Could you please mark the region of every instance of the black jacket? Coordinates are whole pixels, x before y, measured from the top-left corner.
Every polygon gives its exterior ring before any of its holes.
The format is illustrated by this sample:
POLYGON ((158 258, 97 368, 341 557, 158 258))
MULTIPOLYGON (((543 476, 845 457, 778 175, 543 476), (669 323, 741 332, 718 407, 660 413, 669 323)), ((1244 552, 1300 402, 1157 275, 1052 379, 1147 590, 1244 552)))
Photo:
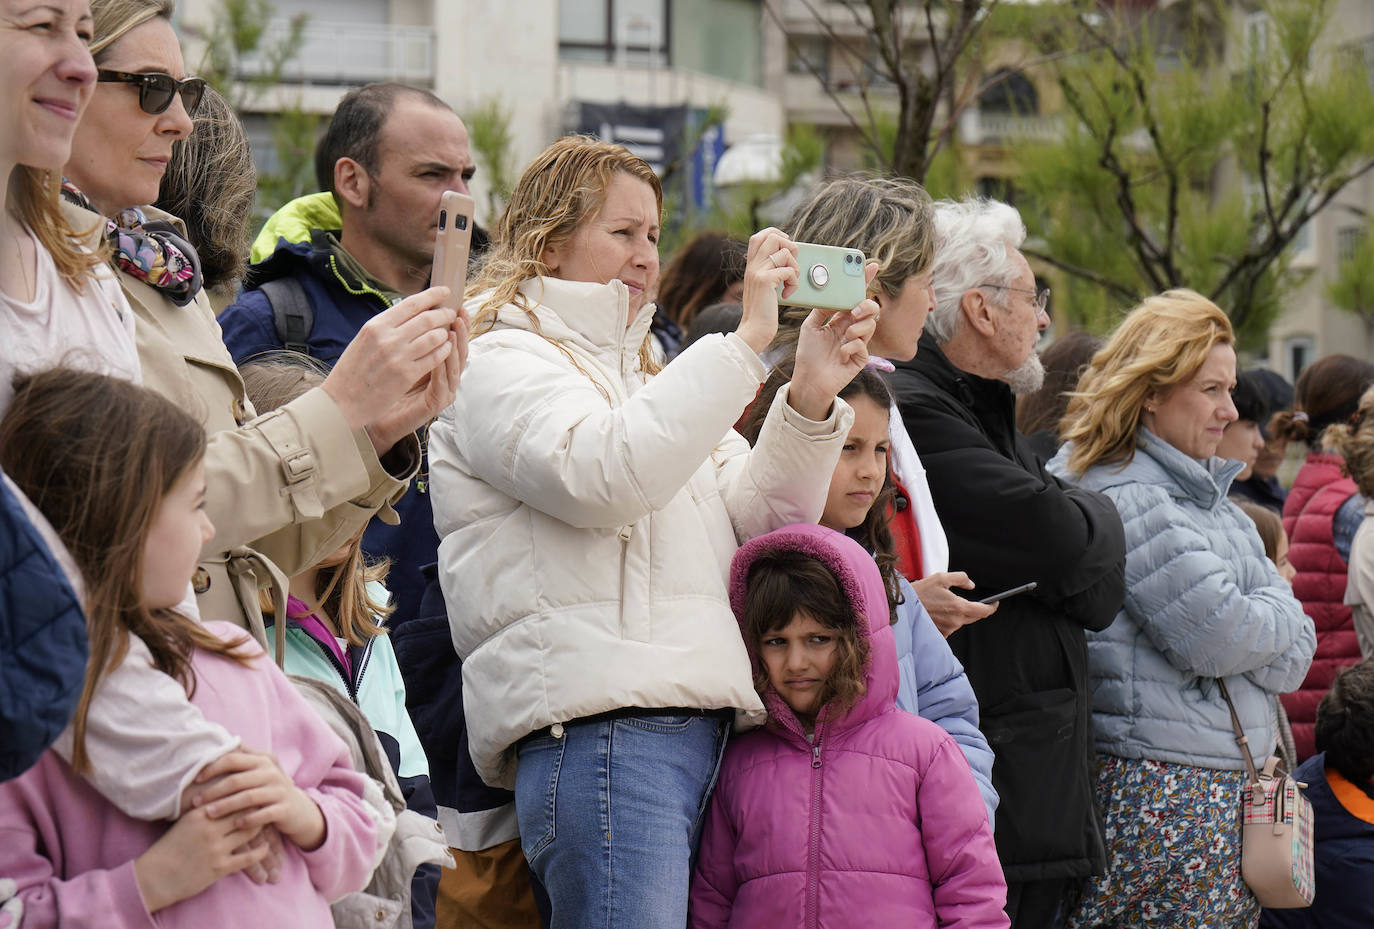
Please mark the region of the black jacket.
POLYGON ((956 370, 929 336, 922 337, 917 358, 899 365, 891 378, 905 425, 926 470, 933 499, 949 540, 951 570, 965 570, 979 587, 968 596, 976 599, 1034 580, 1036 591, 1006 599, 993 616, 958 630, 948 642, 964 666, 979 701, 982 729, 996 755, 992 778, 1000 798, 995 831, 999 856, 1009 883, 1084 876, 1105 869, 1105 850, 1095 805, 1089 683, 1085 631, 1109 626, 1124 600, 1124 533, 1116 508, 1105 496, 1069 486, 1046 473, 1039 458, 1014 425, 1014 399, 1007 385, 956 370))

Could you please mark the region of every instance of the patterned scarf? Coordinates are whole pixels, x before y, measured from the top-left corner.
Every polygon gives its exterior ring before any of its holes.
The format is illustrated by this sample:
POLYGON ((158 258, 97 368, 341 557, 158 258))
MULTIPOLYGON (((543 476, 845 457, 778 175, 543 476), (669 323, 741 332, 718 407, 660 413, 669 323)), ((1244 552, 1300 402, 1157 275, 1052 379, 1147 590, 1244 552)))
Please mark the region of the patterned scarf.
MULTIPOLYGON (((119 269, 159 290, 178 306, 184 306, 192 301, 201 288, 201 276, 198 257, 193 247, 168 224, 161 222, 150 222, 141 208, 131 207, 120 212, 115 219, 106 219, 106 235, 114 251, 115 263, 119 269)), ((62 193, 67 200, 92 212, 100 212, 76 186, 64 178, 62 182, 62 193)))

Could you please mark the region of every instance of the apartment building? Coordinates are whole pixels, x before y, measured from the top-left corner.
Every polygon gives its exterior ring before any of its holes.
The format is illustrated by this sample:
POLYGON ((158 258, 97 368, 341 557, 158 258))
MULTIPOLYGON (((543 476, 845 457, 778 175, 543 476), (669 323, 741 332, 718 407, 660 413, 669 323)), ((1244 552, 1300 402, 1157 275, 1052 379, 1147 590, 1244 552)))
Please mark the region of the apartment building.
MULTIPOLYGON (((268 36, 283 34, 292 16, 307 14, 304 48, 285 68, 281 83, 249 101, 245 120, 263 169, 273 170, 269 115, 291 105, 327 115, 347 89, 372 81, 395 80, 432 90, 460 112, 496 99, 511 118, 513 168, 517 171, 557 136, 569 131, 593 131, 627 144, 659 166, 683 155, 675 148, 702 135, 692 129, 709 109, 725 109, 723 131, 708 134, 704 151, 681 168, 693 175, 687 188, 695 198, 707 198, 714 160, 731 141, 760 133, 782 134, 785 116, 779 99, 764 88, 760 63, 761 21, 759 0, 355 0, 274 0, 268 36)), ((182 0, 177 11, 192 68, 200 53, 194 37, 214 15, 220 0, 182 0)), ((475 188, 480 214, 485 195, 480 170, 475 188)))

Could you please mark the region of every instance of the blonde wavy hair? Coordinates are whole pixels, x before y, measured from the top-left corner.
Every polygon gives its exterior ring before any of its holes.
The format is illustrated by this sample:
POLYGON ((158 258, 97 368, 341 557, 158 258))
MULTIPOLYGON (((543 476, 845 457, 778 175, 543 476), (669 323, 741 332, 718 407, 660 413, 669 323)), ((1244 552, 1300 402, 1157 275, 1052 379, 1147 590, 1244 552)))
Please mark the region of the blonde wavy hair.
MULTIPOLYGON (((534 332, 542 335, 533 307, 518 289, 524 282, 551 273, 543 258, 546 252, 569 241, 581 224, 599 213, 612 178, 621 172, 648 183, 654 194, 660 219, 663 205, 662 185, 649 164, 623 147, 584 136, 569 136, 557 140, 531 162, 516 185, 506 209, 492 231, 493 243, 480 273, 467 287, 465 296, 485 295, 473 319, 475 337, 491 330, 501 307, 512 304, 524 311, 534 332)), ((660 370, 653 357, 651 336, 647 335, 639 350, 640 365, 647 374, 660 370)))
POLYGON ((111 45, 131 30, 155 18, 163 18, 170 22, 175 12, 175 0, 91 0, 91 10, 93 18, 93 37, 89 48, 98 65, 111 45))
POLYGON ((1347 422, 1334 424, 1328 427, 1321 436, 1321 443, 1344 457, 1344 470, 1356 483, 1361 494, 1368 498, 1374 498, 1374 386, 1364 392, 1354 413, 1347 422))
POLYGON ((1193 377, 1216 344, 1234 345, 1234 332, 1226 313, 1202 295, 1188 289, 1175 289, 1147 298, 1128 314, 1091 361, 1072 395, 1059 431, 1064 441, 1073 443, 1067 469, 1079 476, 1095 465, 1125 463, 1132 458, 1145 404, 1149 397, 1161 394, 1193 377))

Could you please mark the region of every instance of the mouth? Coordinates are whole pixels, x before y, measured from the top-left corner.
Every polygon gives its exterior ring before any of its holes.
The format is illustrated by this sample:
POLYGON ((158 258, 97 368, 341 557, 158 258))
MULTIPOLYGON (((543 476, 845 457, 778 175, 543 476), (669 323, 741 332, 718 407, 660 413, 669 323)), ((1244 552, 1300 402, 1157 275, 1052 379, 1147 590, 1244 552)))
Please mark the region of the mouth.
POLYGON ((76 103, 57 98, 42 98, 34 100, 38 105, 62 118, 74 121, 78 118, 78 107, 76 103))
POLYGON ((626 285, 629 290, 631 295, 637 295, 644 292, 644 287, 640 284, 636 282, 622 279, 622 283, 626 285))
POLYGON ((815 679, 803 679, 787 680, 784 682, 788 688, 796 690, 802 690, 814 688, 819 682, 815 679))
POLYGON ((168 164, 170 160, 170 156, 147 156, 138 158, 139 161, 151 167, 160 172, 165 173, 168 164))
POLYGON ((857 502, 868 503, 872 501, 875 493, 866 491, 855 491, 847 494, 848 498, 857 502))

